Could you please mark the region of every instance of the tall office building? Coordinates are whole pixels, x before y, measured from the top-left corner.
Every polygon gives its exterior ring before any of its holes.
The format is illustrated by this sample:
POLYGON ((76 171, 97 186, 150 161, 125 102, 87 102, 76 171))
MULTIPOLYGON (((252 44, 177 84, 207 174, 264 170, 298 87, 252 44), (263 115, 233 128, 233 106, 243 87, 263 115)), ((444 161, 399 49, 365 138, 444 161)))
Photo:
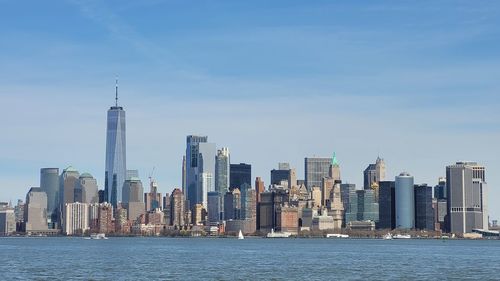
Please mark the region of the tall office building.
POLYGON ((409 229, 415 229, 415 209, 414 186, 414 178, 408 173, 403 172, 398 176, 396 176, 395 185, 395 196, 396 200, 395 204, 396 216, 396 228, 409 229))
POLYGON ((75 190, 79 177, 79 172, 75 169, 70 166, 64 169, 60 177, 60 182, 59 195, 60 199, 61 211, 62 213, 65 203, 73 203, 75 198, 75 190))
POLYGON ((332 158, 314 158, 306 157, 304 163, 305 161, 305 184, 309 192, 314 186, 321 187, 323 178, 329 177, 330 167, 332 158))
POLYGON ((0 206, 0 236, 5 236, 13 234, 16 230, 16 221, 14 209, 9 205, 7 206, 0 206))
POLYGON ((151 180, 150 185, 150 192, 148 193, 144 193, 144 207, 146 212, 154 211, 158 208, 162 209, 162 202, 163 202, 161 193, 158 193, 158 186, 155 180, 151 180))
POLYGON ((379 206, 375 199, 375 195, 373 190, 369 189, 370 190, 352 190, 349 194, 349 208, 346 214, 346 225, 350 222, 357 221, 368 221, 379 222, 379 206))
POLYGON ((229 190, 230 178, 230 153, 228 148, 223 148, 217 151, 215 162, 215 190, 219 196, 219 220, 222 220, 224 217, 224 194, 229 190))
POLYGON ((380 181, 384 181, 385 180, 386 172, 386 168, 385 161, 379 157, 378 156, 375 164, 369 164, 369 165, 364 171, 364 189, 371 189, 373 184, 375 183, 379 184, 380 181))
POLYGON ((215 191, 219 193, 219 194, 223 194, 229 190, 230 178, 230 154, 228 148, 223 148, 217 151, 215 163, 215 191))
POLYGON ((40 171, 40 188, 46 193, 47 197, 47 218, 49 223, 53 227, 57 221, 57 217, 59 204, 59 168, 42 168, 40 171))
POLYGON ((219 193, 215 191, 211 191, 213 192, 208 192, 207 199, 207 218, 209 225, 217 225, 221 219, 222 210, 221 209, 221 197, 219 193))
POLYGON ((251 186, 252 182, 251 169, 251 165, 249 164, 241 163, 239 164, 230 164, 230 184, 229 189, 232 190, 236 188, 240 189, 241 188, 243 184, 247 184, 251 186))
POLYGON ((25 229, 27 233, 34 231, 41 231, 48 230, 47 217, 47 195, 41 188, 37 187, 32 187, 29 191, 26 196, 26 204, 24 210, 25 229))
POLYGON ((126 129, 125 112, 121 106, 118 106, 118 86, 116 85, 115 105, 110 108, 107 113, 106 148, 105 173, 105 201, 109 202, 116 208, 118 202, 122 201, 122 188, 126 178, 126 129))
POLYGON ((144 192, 143 187, 141 180, 137 177, 133 177, 126 180, 123 187, 122 196, 123 200, 121 205, 124 205, 127 210, 127 215, 128 219, 133 221, 137 219, 140 215, 145 213, 145 207, 143 199, 144 192))
POLYGON ((171 209, 170 214, 171 220, 170 224, 175 227, 173 228, 180 229, 182 228, 189 223, 186 219, 185 212, 185 208, 186 210, 184 195, 180 189, 176 188, 175 188, 171 194, 171 199, 170 207, 171 209))
POLYGON ((376 228, 383 229, 396 229, 396 219, 395 212, 396 214, 395 199, 395 181, 379 181, 379 222, 376 228))
POLYGON ((202 204, 204 195, 203 188, 205 187, 207 192, 214 191, 215 187, 214 188, 213 180, 208 184, 208 177, 213 178, 215 171, 215 144, 207 142, 209 137, 205 136, 200 136, 188 135, 186 141, 186 184, 187 198, 189 202, 189 209, 191 209, 198 203, 202 204), (204 180, 203 173, 205 173, 205 182, 204 180))
POLYGON ((433 187, 425 184, 420 185, 415 185, 414 189, 415 207, 415 229, 434 231, 435 229, 435 223, 433 203, 433 187))
POLYGON ((485 176, 485 168, 474 162, 459 162, 454 165, 447 166, 446 171, 446 176, 448 212, 449 219, 448 222, 448 231, 455 233, 470 233, 474 229, 480 229, 487 228, 487 210, 483 204, 487 199, 485 176))
POLYGON ((434 188, 434 198, 439 199, 437 200, 442 200, 447 198, 446 187, 446 178, 444 178, 440 177, 438 181, 438 186, 437 184, 434 188))
POLYGON ((83 173, 79 178, 76 184, 75 193, 75 198, 74 202, 87 203, 98 203, 98 188, 96 179, 92 175, 88 173, 83 173))

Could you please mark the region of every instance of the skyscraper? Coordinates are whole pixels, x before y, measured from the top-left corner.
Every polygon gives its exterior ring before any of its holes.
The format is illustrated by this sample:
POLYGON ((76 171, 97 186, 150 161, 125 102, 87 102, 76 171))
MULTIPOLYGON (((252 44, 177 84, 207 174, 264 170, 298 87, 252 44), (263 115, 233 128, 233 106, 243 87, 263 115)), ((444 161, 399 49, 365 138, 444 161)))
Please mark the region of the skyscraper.
POLYGON ((329 177, 329 174, 331 162, 331 158, 305 158, 305 184, 309 192, 314 186, 321 187, 323 178, 329 177))
POLYGON ((364 174, 364 189, 371 189, 374 182, 375 183, 379 184, 380 181, 384 181, 385 179, 386 170, 385 161, 379 157, 378 156, 375 164, 369 164, 369 166, 365 169, 364 174))
POLYGON ((59 168, 42 168, 40 171, 40 188, 46 193, 47 197, 47 216, 48 222, 52 224, 57 222, 57 216, 59 204, 59 168))
POLYGON ((395 211, 396 213, 395 204, 395 181, 379 181, 379 223, 376 228, 383 229, 394 229, 396 226, 396 222, 395 211))
POLYGON ((230 154, 228 148, 223 148, 217 151, 215 163, 215 191, 219 192, 219 194, 224 194, 229 188, 230 180, 229 182, 230 170, 230 154))
POLYGON ((127 212, 127 216, 129 220, 136 220, 139 216, 145 212, 145 206, 143 200, 143 196, 144 192, 143 188, 142 183, 138 177, 133 177, 126 180, 123 187, 122 198, 123 196, 122 205, 126 206, 127 212))
POLYGON ((414 187, 414 178, 408 173, 403 172, 398 176, 396 176, 395 185, 395 196, 396 200, 395 204, 396 212, 396 228, 409 229, 413 229, 415 226, 415 210, 414 187))
POLYGON ((60 183, 59 193, 61 209, 60 208, 61 213, 66 203, 73 203, 75 198, 75 189, 80 175, 78 171, 71 166, 64 169, 60 177, 59 183, 60 183))
POLYGON ((433 231, 436 229, 434 225, 435 221, 434 217, 433 200, 433 187, 426 184, 421 185, 415 185, 414 189, 415 197, 415 228, 417 229, 433 231))
POLYGON ((110 107, 107 113, 106 148, 105 175, 105 200, 110 203, 116 208, 118 202, 122 201, 122 190, 123 184, 126 178, 126 131, 125 112, 121 106, 118 106, 118 87, 116 83, 115 106, 110 107))
POLYGON ((486 185, 483 167, 474 162, 459 162, 454 165, 447 166, 446 171, 446 180, 448 200, 448 230, 453 233, 470 233, 474 229, 480 229, 488 227, 484 226, 485 220, 484 216, 488 215, 482 203, 486 201, 486 185))
POLYGON ((75 191, 75 202, 86 203, 98 203, 98 190, 96 178, 95 180, 92 175, 88 173, 83 173, 79 178, 76 184, 75 191))
POLYGON ((251 165, 249 164, 242 163, 238 164, 230 164, 230 184, 229 189, 232 190, 239 187, 240 191, 243 184, 247 184, 251 186, 252 182, 251 171, 251 165))
POLYGON ((4 236, 10 235, 16 231, 16 222, 14 209, 10 206, 0 206, 0 236, 4 236))
POLYGON ((186 141, 186 182, 187 198, 189 202, 189 209, 192 209, 195 204, 199 203, 203 203, 204 196, 207 197, 204 194, 203 189, 205 186, 207 192, 214 191, 215 188, 212 180, 208 183, 208 179, 213 179, 215 172, 215 143, 207 143, 209 137, 205 136, 200 136, 188 135, 186 141), (202 173, 205 173, 205 177, 203 177, 202 173))
POLYGON ((47 218, 47 197, 45 192, 41 188, 37 187, 32 187, 29 191, 26 196, 26 203, 24 211, 25 227, 26 232, 29 233, 35 231, 42 231, 48 229, 47 218))

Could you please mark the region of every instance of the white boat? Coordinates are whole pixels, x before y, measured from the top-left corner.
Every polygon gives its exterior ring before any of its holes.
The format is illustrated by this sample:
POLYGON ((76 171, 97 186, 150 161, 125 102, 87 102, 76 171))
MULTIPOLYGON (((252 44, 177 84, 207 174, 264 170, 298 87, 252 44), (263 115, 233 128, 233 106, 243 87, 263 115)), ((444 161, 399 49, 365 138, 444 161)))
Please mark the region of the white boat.
POLYGON ((271 229, 271 232, 267 234, 266 238, 288 238, 292 235, 290 233, 286 232, 274 232, 274 229, 271 229))
POLYGON ((104 233, 99 233, 95 234, 91 234, 90 236, 90 239, 97 240, 108 239, 105 235, 104 233))
POLYGON ((244 237, 241 230, 239 232, 238 238, 239 240, 243 240, 244 238, 244 237))
POLYGON ((393 238, 392 234, 390 233, 388 233, 384 235, 383 238, 385 240, 392 240, 393 238))
POLYGON ((395 239, 411 239, 411 235, 408 235, 398 234, 393 237, 395 239))
POLYGON ((349 235, 345 234, 328 234, 327 233, 326 238, 349 238, 349 235))

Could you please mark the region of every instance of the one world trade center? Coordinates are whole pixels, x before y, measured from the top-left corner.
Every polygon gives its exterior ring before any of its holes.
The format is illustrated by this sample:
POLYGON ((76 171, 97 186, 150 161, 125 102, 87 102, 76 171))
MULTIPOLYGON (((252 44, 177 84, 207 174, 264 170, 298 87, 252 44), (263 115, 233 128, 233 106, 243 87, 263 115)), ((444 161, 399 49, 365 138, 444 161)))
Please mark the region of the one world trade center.
POLYGON ((121 202, 122 198, 122 189, 126 175, 126 131, 125 112, 121 106, 118 106, 118 85, 116 82, 115 106, 110 107, 107 113, 106 147, 105 180, 105 201, 109 202, 116 208, 118 202, 121 202))

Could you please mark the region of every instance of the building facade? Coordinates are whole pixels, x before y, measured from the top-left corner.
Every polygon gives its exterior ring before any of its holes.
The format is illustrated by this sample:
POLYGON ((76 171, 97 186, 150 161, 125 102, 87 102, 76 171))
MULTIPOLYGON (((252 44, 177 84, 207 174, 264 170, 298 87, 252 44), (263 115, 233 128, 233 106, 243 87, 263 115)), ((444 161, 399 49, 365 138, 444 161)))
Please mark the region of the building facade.
POLYGON ((55 224, 58 219, 59 195, 59 168, 42 168, 40 171, 40 188, 46 193, 47 197, 47 215, 48 223, 54 228, 55 224))
POLYGON ((251 164, 241 163, 239 164, 230 164, 230 184, 229 189, 232 190, 236 188, 240 189, 243 184, 246 184, 251 186, 252 183, 251 164))

